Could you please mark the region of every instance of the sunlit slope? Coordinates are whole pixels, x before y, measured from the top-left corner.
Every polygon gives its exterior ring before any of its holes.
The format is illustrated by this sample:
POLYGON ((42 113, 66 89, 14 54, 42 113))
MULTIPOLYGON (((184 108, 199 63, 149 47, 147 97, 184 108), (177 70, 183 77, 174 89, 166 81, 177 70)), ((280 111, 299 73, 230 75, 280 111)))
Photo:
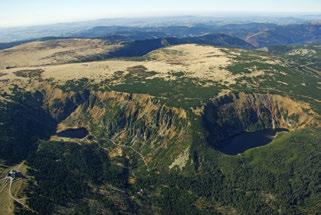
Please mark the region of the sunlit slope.
POLYGON ((13 67, 17 67, 34 66, 45 65, 60 64, 72 62, 79 62, 84 58, 98 55, 107 53, 121 47, 121 45, 117 44, 110 44, 104 41, 96 39, 91 40, 89 39, 61 39, 59 40, 37 41, 31 42, 16 46, 12 48, 3 50, 0 51, 0 68, 3 69, 13 67))
MULTIPOLYGON (((154 51, 139 59, 133 60, 129 59, 125 60, 118 59, 95 62, 67 64, 52 66, 28 67, 1 70, 0 76, 1 80, 27 87, 31 87, 28 79, 35 80, 31 83, 45 83, 49 80, 60 85, 75 83, 80 80, 88 85, 93 85, 102 90, 111 90, 133 93, 144 93, 173 100, 177 105, 197 102, 203 99, 233 91, 244 91, 282 94, 308 101, 316 105, 320 104, 321 96, 316 90, 320 88, 320 76, 305 68, 299 68, 295 65, 289 65, 287 58, 275 57, 263 52, 234 49, 218 48, 211 46, 203 46, 191 44, 172 46, 154 51)), ((4 84, 1 88, 7 88, 8 84, 4 84)))

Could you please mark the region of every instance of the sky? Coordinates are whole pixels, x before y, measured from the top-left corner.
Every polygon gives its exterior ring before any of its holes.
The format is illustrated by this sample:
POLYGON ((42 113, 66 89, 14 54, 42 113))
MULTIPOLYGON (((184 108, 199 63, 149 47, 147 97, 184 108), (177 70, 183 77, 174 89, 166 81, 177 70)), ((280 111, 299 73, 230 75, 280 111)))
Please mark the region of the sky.
POLYGON ((321 0, 0 0, 0 27, 6 27, 23 26, 45 24, 63 22, 81 21, 104 18, 162 16, 181 15, 214 15, 219 12, 258 13, 256 14, 275 13, 316 13, 321 14, 321 0))

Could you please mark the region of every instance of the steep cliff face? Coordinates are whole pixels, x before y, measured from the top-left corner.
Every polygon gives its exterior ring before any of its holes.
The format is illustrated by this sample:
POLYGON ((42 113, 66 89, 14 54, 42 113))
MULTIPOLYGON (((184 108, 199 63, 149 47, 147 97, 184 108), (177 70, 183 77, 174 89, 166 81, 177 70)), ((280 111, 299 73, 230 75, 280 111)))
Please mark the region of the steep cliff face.
POLYGON ((143 161, 146 166, 157 165, 159 157, 163 161, 169 161, 160 165, 168 168, 179 154, 190 146, 191 138, 189 132, 189 125, 186 112, 181 109, 168 107, 160 103, 160 101, 148 95, 141 95, 112 92, 91 92, 87 91, 77 92, 63 92, 62 90, 56 88, 43 90, 45 105, 58 123, 57 130, 59 132, 71 128, 86 128, 89 132, 91 138, 103 147, 108 148, 112 157, 123 156, 125 149, 143 161))
POLYGON ((57 122, 60 122, 67 118, 67 117, 77 109, 77 107, 85 102, 89 99, 90 92, 86 90, 82 92, 63 92, 61 89, 57 88, 52 88, 48 87, 40 91, 44 98, 44 104, 45 108, 49 109, 50 113, 52 114, 53 118, 57 120, 57 122))
POLYGON ((204 107, 203 123, 209 134, 208 139, 211 144, 216 145, 232 136, 246 132, 252 132, 272 128, 282 128, 291 130, 308 126, 320 126, 315 118, 319 116, 313 112, 308 104, 300 102, 297 102, 287 97, 283 97, 278 95, 260 94, 250 94, 241 93, 228 95, 213 99, 204 107))
MULTIPOLYGON (((79 92, 65 92, 58 88, 43 90, 45 105, 57 122, 57 133, 72 128, 86 128, 89 132, 91 138, 84 138, 86 143, 96 142, 108 150, 111 157, 116 158, 130 155, 142 161, 144 165, 149 167, 184 168, 190 160, 190 154, 189 150, 192 144, 192 138, 190 120, 185 110, 166 106, 157 99, 151 96, 116 92, 90 92, 86 90, 79 92)), ((208 142, 214 146, 221 146, 222 142, 230 137, 247 132, 253 132, 273 128, 271 129, 281 128, 291 130, 306 127, 320 126, 317 114, 312 110, 308 104, 277 95, 237 93, 223 96, 212 99, 204 106, 204 111, 201 117, 205 130, 208 135, 208 142)))

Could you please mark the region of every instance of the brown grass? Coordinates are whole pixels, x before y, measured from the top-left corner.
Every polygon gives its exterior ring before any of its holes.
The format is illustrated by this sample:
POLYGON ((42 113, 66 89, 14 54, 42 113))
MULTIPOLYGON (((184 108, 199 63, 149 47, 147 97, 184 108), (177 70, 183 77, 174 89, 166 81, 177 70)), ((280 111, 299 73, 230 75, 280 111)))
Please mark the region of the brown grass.
MULTIPOLYGON (((27 75, 19 76, 17 72, 21 70, 41 70, 45 71, 41 75, 41 79, 51 79, 61 83, 71 80, 75 80, 85 78, 96 81, 98 83, 106 80, 111 82, 109 83, 121 82, 123 77, 130 73, 133 74, 138 72, 149 73, 148 79, 158 78, 162 78, 166 80, 174 80, 178 77, 174 74, 181 71, 186 77, 208 82, 217 82, 229 86, 236 83, 240 77, 256 77, 265 75, 265 71, 253 71, 252 73, 236 74, 229 72, 226 68, 235 62, 235 58, 225 49, 218 48, 211 46, 204 46, 192 44, 183 45, 173 46, 151 52, 150 54, 146 55, 147 60, 140 61, 132 60, 117 59, 93 62, 81 63, 71 63, 56 65, 32 67, 26 67, 7 69, 6 71, 7 75, 0 77, 0 79, 7 79, 14 80, 19 79, 23 82, 27 75), (120 77, 117 79, 113 79, 114 76, 120 77)), ((237 54, 237 49, 233 51, 237 54)))
POLYGON ((94 39, 64 39, 62 40, 40 41, 32 42, 24 44, 8 49, 0 51, 0 69, 4 69, 14 67, 26 67, 46 65, 61 64, 79 61, 81 58, 95 55, 107 53, 120 47, 120 44, 109 44, 105 41, 94 39))

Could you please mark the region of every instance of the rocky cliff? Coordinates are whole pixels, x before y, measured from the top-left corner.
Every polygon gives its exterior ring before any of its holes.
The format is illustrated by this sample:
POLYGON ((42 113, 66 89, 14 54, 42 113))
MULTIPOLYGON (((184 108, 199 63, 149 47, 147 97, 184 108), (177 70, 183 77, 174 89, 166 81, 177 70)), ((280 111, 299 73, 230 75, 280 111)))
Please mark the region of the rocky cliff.
POLYGON ((232 136, 246 132, 252 132, 272 128, 281 128, 291 130, 308 126, 321 126, 315 118, 319 117, 311 108, 308 104, 295 101, 287 97, 283 97, 278 95, 262 94, 251 94, 239 93, 237 94, 231 94, 216 98, 207 103, 205 107, 202 121, 204 126, 208 132, 208 139, 211 144, 216 145, 232 136))
POLYGON ((103 147, 108 148, 111 157, 124 156, 126 150, 135 157, 142 157, 145 165, 152 166, 163 166, 168 168, 173 161, 178 157, 180 153, 188 148, 191 140, 190 133, 190 125, 188 121, 186 111, 182 109, 168 107, 162 104, 159 100, 147 95, 142 95, 113 92, 90 92, 86 90, 79 92, 63 92, 61 89, 56 88, 52 89, 46 89, 41 92, 44 96, 44 105, 50 112, 57 121, 57 132, 72 128, 86 128, 90 133, 88 143, 93 142, 97 142, 103 147), (160 160, 168 162, 160 162, 160 160))

